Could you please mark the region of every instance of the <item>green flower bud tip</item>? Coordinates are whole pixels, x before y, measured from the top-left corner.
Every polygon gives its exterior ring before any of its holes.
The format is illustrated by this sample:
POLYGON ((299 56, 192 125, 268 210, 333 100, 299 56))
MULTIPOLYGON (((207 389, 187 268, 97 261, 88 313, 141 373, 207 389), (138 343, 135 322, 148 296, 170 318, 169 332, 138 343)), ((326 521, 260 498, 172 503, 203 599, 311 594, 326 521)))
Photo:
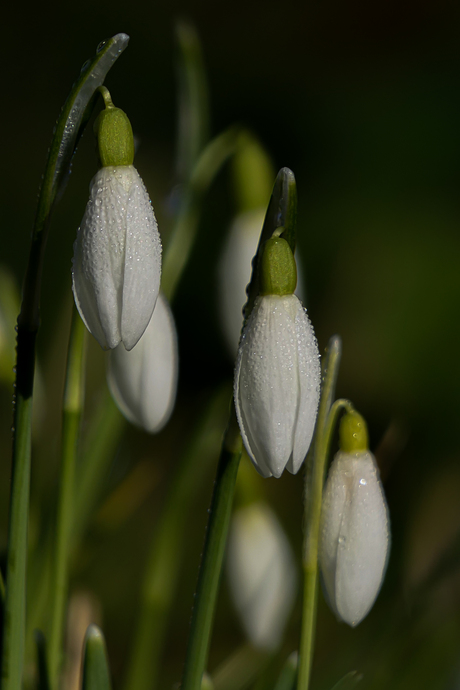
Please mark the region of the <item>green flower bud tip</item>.
POLYGON ((260 265, 260 295, 277 295, 281 296, 286 295, 293 294, 295 290, 297 282, 297 272, 294 256, 287 241, 279 237, 273 237, 265 242, 263 249, 260 265))
POLYGON ((106 89, 102 87, 101 91, 105 104, 105 109, 101 112, 96 120, 94 128, 98 140, 99 154, 102 165, 102 167, 111 167, 132 165, 134 158, 134 144, 132 128, 128 117, 122 110, 114 106, 109 93, 106 89))
POLYGON ((341 421, 339 433, 341 451, 347 453, 352 453, 366 451, 368 450, 368 435, 366 422, 362 416, 355 411, 345 413, 341 421))

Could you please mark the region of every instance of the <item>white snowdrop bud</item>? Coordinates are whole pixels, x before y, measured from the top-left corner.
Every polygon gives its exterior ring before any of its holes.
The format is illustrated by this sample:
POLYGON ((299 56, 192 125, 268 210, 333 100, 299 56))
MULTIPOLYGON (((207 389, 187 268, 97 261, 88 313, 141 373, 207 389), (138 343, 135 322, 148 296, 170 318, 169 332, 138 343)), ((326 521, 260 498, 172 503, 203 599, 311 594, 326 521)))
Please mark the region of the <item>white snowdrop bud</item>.
POLYGON ((135 347, 129 353, 121 344, 109 353, 108 384, 113 397, 120 410, 129 421, 151 433, 158 432, 168 421, 173 409, 176 395, 178 372, 178 354, 176 330, 172 313, 164 295, 160 293, 150 322, 145 332, 135 347))
POLYGON ((104 349, 114 349, 121 341, 127 350, 132 349, 146 329, 152 315, 158 295, 161 272, 161 243, 153 210, 145 187, 136 169, 131 165, 101 168, 92 180, 90 187, 90 198, 74 246, 72 285, 77 308, 86 326, 104 349))
POLYGON ((227 569, 231 593, 247 637, 255 647, 268 650, 275 650, 280 644, 285 625, 292 608, 295 596, 297 579, 293 554, 286 536, 273 511, 265 503, 253 503, 235 511, 232 521, 229 535, 227 569))
POLYGON ((143 182, 133 165, 134 147, 131 125, 125 113, 113 105, 109 92, 105 87, 99 87, 106 106, 96 120, 95 127, 102 166, 90 184, 90 196, 74 247, 72 275, 72 287, 77 308, 86 326, 104 349, 114 349, 121 341, 127 350, 131 350, 138 341, 149 323, 158 295, 161 272, 161 242, 153 209, 143 182))
POLYGON ((364 420, 357 412, 345 414, 340 428, 341 451, 337 453, 331 465, 323 494, 320 535, 319 559, 326 598, 337 617, 352 626, 357 625, 367 614, 373 605, 382 584, 389 552, 389 523, 387 507, 374 456, 367 449, 367 433, 364 420))
POLYGON ((318 346, 312 327, 305 310, 297 297, 292 294, 277 295, 267 294, 257 298, 241 338, 235 371, 234 388, 235 407, 242 436, 246 449, 257 470, 263 477, 280 477, 285 467, 293 474, 297 473, 308 451, 315 426, 320 390, 320 368, 318 346))

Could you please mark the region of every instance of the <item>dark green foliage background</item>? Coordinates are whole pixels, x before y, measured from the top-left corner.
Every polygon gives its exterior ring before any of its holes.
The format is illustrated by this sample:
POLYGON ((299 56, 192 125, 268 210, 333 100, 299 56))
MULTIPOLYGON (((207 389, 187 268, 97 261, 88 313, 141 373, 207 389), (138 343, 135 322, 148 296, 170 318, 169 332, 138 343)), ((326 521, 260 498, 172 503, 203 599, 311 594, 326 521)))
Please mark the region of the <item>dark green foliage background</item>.
MULTIPOLYGON (((77 5, 46 2, 31 9, 17 4, 6 8, 2 34, 3 67, 0 261, 11 268, 19 284, 24 273, 38 187, 54 122, 75 77, 100 40, 123 30, 132 42, 106 80, 116 105, 128 111, 139 145, 136 164, 151 194, 165 243, 171 220, 167 202, 174 183, 176 113, 173 22, 184 15, 194 23, 201 38, 208 73, 214 134, 236 121, 250 127, 271 154, 276 167, 289 166, 297 177, 299 200, 299 242, 308 288, 308 307, 322 350, 331 334, 340 333, 344 343, 338 395, 349 397, 369 421, 372 448, 377 450, 392 519, 393 547, 386 582, 374 610, 356 631, 337 624, 321 599, 313 687, 326 689, 352 668, 365 672, 362 688, 449 690, 460 683, 460 503, 459 396, 460 214, 459 193, 460 53, 458 37, 460 5, 445 1, 397 2, 240 2, 84 2, 77 5), (451 547, 451 567, 434 577, 442 554, 451 547)), ((233 375, 216 321, 216 260, 236 206, 227 169, 223 170, 204 206, 199 239, 174 304, 180 340, 181 367, 178 406, 169 426, 153 439, 131 428, 124 438, 106 487, 108 496, 142 459, 146 462, 150 490, 128 489, 117 508, 95 519, 74 564, 73 588, 92 590, 101 603, 115 681, 121 678, 133 630, 137 594, 151 530, 179 455, 212 388, 233 375)), ((85 207, 88 184, 97 167, 92 136, 88 131, 79 148, 66 194, 54 213, 46 262, 38 359, 45 389, 34 447, 31 540, 42 514, 41 500, 49 501, 56 488, 62 386, 70 308, 70 266, 74 236, 85 207)), ((163 687, 180 678, 192 599, 212 483, 212 469, 188 526, 187 553, 165 655, 163 687)), ((287 476, 264 485, 300 556, 301 478, 287 476)), ((0 551, 6 544, 11 413, 11 389, 0 389, 0 551)), ((211 671, 243 640, 224 585, 219 605, 210 667, 211 671)), ((88 384, 89 416, 104 383, 102 352, 91 342, 88 384)), ((299 609, 289 627, 285 652, 297 648, 299 609)))

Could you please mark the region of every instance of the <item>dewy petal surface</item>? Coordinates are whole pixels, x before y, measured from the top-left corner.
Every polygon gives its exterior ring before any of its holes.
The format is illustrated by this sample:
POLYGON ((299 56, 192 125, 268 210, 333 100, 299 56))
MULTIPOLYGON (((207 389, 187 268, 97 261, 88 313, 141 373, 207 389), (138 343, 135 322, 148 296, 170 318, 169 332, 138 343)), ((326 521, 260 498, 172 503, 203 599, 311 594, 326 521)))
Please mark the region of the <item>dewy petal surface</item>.
POLYGON ((104 348, 115 348, 121 340, 127 349, 131 349, 141 336, 150 320, 158 294, 161 269, 161 243, 152 206, 140 176, 132 165, 112 168, 101 168, 92 180, 90 187, 90 197, 75 244, 72 277, 74 294, 78 310, 88 328, 104 348))
POLYGON ((235 406, 245 446, 256 467, 262 475, 279 477, 287 464, 290 471, 297 471, 307 452, 314 426, 319 398, 320 371, 318 350, 312 327, 298 298, 293 295, 278 296, 268 295, 257 299, 241 339, 235 373, 235 406))
POLYGON ((374 457, 369 451, 351 454, 338 452, 331 466, 323 496, 319 555, 324 587, 330 604, 337 616, 352 626, 356 625, 367 615, 377 596, 383 579, 387 561, 389 546, 388 512, 374 457))
POLYGON ((167 422, 173 409, 176 395, 178 372, 178 354, 176 330, 172 313, 165 297, 160 293, 150 322, 143 336, 131 351, 127 351, 122 344, 109 353, 108 382, 110 390, 118 406, 127 419, 151 433, 158 432, 167 422))

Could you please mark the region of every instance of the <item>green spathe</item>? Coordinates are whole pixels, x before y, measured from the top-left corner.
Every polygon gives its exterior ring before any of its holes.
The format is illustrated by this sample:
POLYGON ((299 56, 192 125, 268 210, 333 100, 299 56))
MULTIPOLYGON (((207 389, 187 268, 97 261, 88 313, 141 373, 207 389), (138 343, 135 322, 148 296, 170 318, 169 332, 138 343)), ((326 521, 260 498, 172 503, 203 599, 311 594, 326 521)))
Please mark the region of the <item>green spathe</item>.
POLYGON ((260 262, 260 295, 277 295, 281 296, 286 295, 293 294, 295 290, 297 282, 297 273, 295 259, 288 242, 280 237, 272 237, 264 244, 262 256, 260 262))
POLYGON ((362 416, 357 411, 350 411, 345 414, 341 420, 339 433, 340 441, 340 450, 346 453, 354 453, 368 450, 368 435, 366 422, 362 416))
POLYGON ((133 134, 131 124, 125 112, 114 106, 106 88, 102 93, 106 107, 99 115, 95 123, 95 133, 98 140, 99 154, 102 167, 111 167, 132 165, 134 158, 134 145, 133 134))

